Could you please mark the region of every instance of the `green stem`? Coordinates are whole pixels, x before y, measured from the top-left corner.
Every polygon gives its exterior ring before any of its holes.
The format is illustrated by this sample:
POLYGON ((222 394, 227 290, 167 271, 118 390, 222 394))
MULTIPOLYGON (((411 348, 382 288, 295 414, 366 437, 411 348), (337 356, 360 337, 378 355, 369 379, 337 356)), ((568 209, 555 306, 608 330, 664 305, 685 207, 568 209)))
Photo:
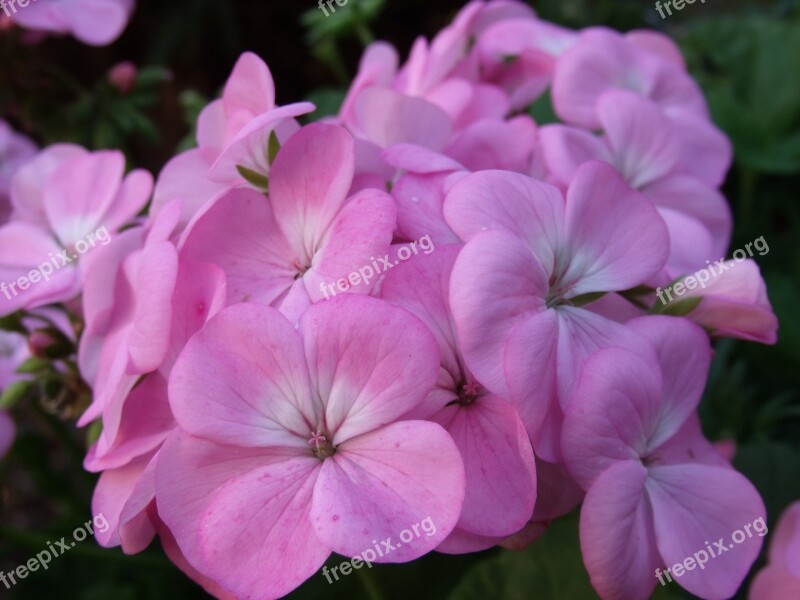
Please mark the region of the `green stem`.
POLYGON ((359 569, 357 572, 358 576, 363 584, 368 596, 372 600, 386 600, 386 597, 383 593, 372 574, 368 572, 368 569, 359 569))

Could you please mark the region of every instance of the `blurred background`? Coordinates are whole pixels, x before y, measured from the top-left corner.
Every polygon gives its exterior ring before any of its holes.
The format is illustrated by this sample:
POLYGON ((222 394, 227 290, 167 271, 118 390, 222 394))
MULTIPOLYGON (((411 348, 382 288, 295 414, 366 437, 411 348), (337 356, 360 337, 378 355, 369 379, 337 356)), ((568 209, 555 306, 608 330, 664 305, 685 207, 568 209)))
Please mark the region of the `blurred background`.
MULTIPOLYGON (((42 145, 68 140, 93 148, 117 147, 125 150, 131 165, 157 172, 173 154, 194 144, 192 126, 200 109, 218 93, 239 55, 247 49, 258 53, 272 69, 280 105, 309 98, 320 107, 315 117, 336 112, 365 45, 376 38, 391 41, 405 57, 416 36, 431 37, 449 22, 464 2, 452 0, 352 0, 327 19, 312 0, 277 2, 273 0, 138 0, 134 18, 121 38, 109 47, 91 48, 69 37, 43 38, 14 28, 0 27, 0 115, 42 145), (136 77, 123 86, 109 82, 108 71, 125 60, 136 66, 136 77)), ((800 239, 800 4, 798 0, 705 0, 662 20, 651 0, 543 0, 531 3, 541 17, 572 28, 603 24, 624 31, 647 26, 666 32, 679 43, 710 104, 715 122, 734 140, 735 161, 724 190, 735 214, 733 249, 764 235, 770 253, 758 258, 780 326, 778 344, 772 347, 734 340, 719 341, 701 412, 704 430, 711 440, 736 443, 735 466, 754 482, 767 504, 770 529, 785 506, 800 496, 800 239)), ((577 518, 558 521, 542 539, 523 552, 498 550, 458 557, 433 554, 407 565, 391 565, 359 570, 333 585, 316 575, 289 597, 299 599, 332 598, 387 600, 397 598, 581 600, 596 598, 582 567, 577 537, 577 518)), ((8 572, 89 519, 94 476, 81 469, 88 433, 75 429, 69 394, 59 393, 57 402, 45 398, 14 404, 12 411, 20 431, 13 449, 0 465, 0 569, 8 572)), ((8 591, 0 584, 0 598, 83 600, 182 600, 208 597, 168 561, 157 543, 136 557, 100 548, 90 538, 8 591)), ((693 598, 674 584, 656 590, 655 599, 693 598)), ((747 581, 736 598, 746 598, 747 581)))

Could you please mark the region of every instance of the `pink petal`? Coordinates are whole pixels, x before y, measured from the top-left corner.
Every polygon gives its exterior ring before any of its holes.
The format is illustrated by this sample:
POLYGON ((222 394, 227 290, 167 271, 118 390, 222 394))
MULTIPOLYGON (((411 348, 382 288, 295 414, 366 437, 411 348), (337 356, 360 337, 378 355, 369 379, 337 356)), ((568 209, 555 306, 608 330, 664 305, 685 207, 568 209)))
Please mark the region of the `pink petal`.
POLYGON ((482 171, 461 179, 450 190, 445 201, 444 212, 447 222, 462 239, 468 240, 480 232, 490 230, 500 230, 514 234, 526 242, 532 249, 547 273, 552 273, 555 250, 561 241, 563 228, 564 200, 558 189, 523 175, 501 171, 482 171))
POLYGON ((436 340, 439 348, 442 367, 454 376, 461 371, 461 359, 454 326, 450 315, 449 294, 449 285, 451 271, 460 250, 459 246, 437 247, 435 252, 427 256, 423 255, 401 263, 388 272, 381 286, 381 297, 411 312, 423 321, 436 340))
POLYGON ((528 436, 514 406, 498 396, 487 396, 466 407, 451 407, 444 410, 435 418, 451 435, 462 456, 466 473, 466 496, 458 526, 472 533, 484 536, 506 537, 522 529, 531 518, 536 498, 536 474, 534 456, 528 436))
POLYGON ((663 382, 661 406, 659 420, 660 424, 658 433, 649 439, 650 448, 656 448, 664 441, 673 435, 695 410, 704 390, 711 361, 712 351, 707 335, 703 329, 686 320, 667 317, 650 316, 639 318, 626 323, 634 332, 649 342, 655 351, 663 382))
POLYGON ((731 165, 733 157, 733 149, 732 144, 728 137, 707 118, 690 111, 671 111, 672 125, 683 143, 680 165, 682 172, 692 176, 711 187, 716 188, 721 186, 731 165))
POLYGON ((579 169, 567 193, 566 228, 570 254, 570 264, 561 281, 574 283, 570 294, 577 295, 590 292, 623 290, 635 287, 659 271, 664 264, 669 252, 669 239, 666 227, 652 204, 626 184, 614 169, 605 163, 592 161, 579 169))
POLYGON ((331 551, 316 537, 311 521, 312 497, 321 463, 309 453, 309 457, 299 457, 265 466, 229 480, 214 494, 199 524, 199 541, 203 572, 240 597, 260 598, 275 598, 283 596, 296 588, 323 565, 331 551))
POLYGON ((694 594, 711 599, 725 599, 735 594, 759 553, 764 539, 756 535, 744 538, 742 543, 736 544, 732 541, 736 532, 760 518, 765 518, 766 510, 758 493, 749 481, 733 469, 694 465, 651 466, 647 490, 653 511, 658 548, 668 568, 684 562, 691 556, 696 564, 701 559, 694 553, 707 552, 707 543, 715 553, 719 551, 714 544, 720 539, 727 551, 708 559, 704 567, 687 570, 679 578, 673 574, 680 585, 694 594))
POLYGON ((270 171, 268 151, 269 140, 272 133, 276 131, 280 139, 282 128, 292 124, 294 118, 314 111, 314 105, 307 102, 302 102, 279 107, 259 115, 245 123, 226 144, 209 170, 208 175, 211 179, 220 183, 241 183, 242 179, 237 167, 241 166, 266 176, 270 171))
POLYGON ((73 244, 104 224, 103 220, 119 190, 124 171, 125 161, 122 153, 115 151, 100 151, 91 154, 70 159, 55 171, 48 181, 44 193, 44 205, 50 225, 62 243, 67 246, 73 244))
POLYGON ((554 124, 543 127, 539 130, 544 159, 549 173, 563 185, 568 185, 581 165, 590 160, 603 160, 612 164, 613 159, 607 146, 602 139, 591 133, 580 128, 554 124))
POLYGON ((362 91, 357 99, 355 108, 359 124, 365 138, 384 148, 400 143, 410 143, 420 145, 435 150, 441 150, 451 135, 452 126, 451 121, 445 112, 434 104, 420 98, 406 96, 390 89, 373 87, 362 91))
POLYGON ((196 263, 183 261, 179 263, 175 288, 172 298, 172 321, 170 327, 169 345, 160 370, 167 378, 175 361, 191 336, 203 326, 207 320, 213 316, 225 306, 226 285, 224 272, 217 266, 206 263, 196 263))
POLYGON ((409 173, 400 177, 392 190, 392 195, 396 202, 398 213, 397 221, 398 235, 402 239, 417 240, 427 235, 438 245, 455 244, 461 241, 448 225, 443 214, 443 205, 445 197, 444 189, 448 174, 421 175, 409 173))
POLYGON ((112 231, 117 230, 132 222, 147 203, 153 189, 153 176, 147 171, 138 169, 129 173, 122 181, 119 191, 111 206, 103 218, 102 226, 112 231))
POLYGON ((634 93, 620 90, 605 92, 598 101, 598 113, 613 154, 613 163, 631 186, 638 189, 665 176, 675 169, 681 157, 681 149, 680 139, 675 133, 672 123, 653 102, 634 93))
MULTIPOLYGON (((122 467, 105 471, 101 476, 95 489, 92 501, 92 510, 94 515, 102 515, 108 524, 106 530, 102 532, 99 528, 94 532, 99 544, 105 547, 112 547, 122 544, 121 529, 128 519, 123 519, 122 515, 126 506, 135 495, 134 502, 143 499, 141 495, 147 486, 142 484, 142 480, 145 476, 145 472, 152 459, 153 452, 141 457, 122 467)), ((155 536, 155 530, 151 522, 140 522, 139 531, 135 532, 129 529, 128 533, 137 534, 142 540, 138 545, 137 551, 143 550, 155 536)), ((149 500, 145 499, 145 507, 154 496, 150 495, 149 500)))
POLYGON ((156 183, 153 201, 150 211, 151 216, 156 215, 169 201, 180 200, 182 205, 182 214, 179 227, 183 229, 200 210, 204 205, 229 188, 231 184, 215 182, 207 178, 207 173, 216 156, 213 150, 198 148, 179 154, 170 160, 163 168, 156 183))
POLYGON ((774 531, 769 551, 770 562, 785 567, 796 578, 800 581, 800 563, 796 560, 800 553, 800 500, 792 504, 782 513, 774 531))
POLYGON ((136 386, 125 400, 118 426, 104 429, 95 445, 91 448, 84 463, 86 469, 94 472, 121 467, 136 458, 149 453, 161 444, 176 425, 170 409, 166 381, 159 373, 147 376, 136 386))
POLYGON ((354 146, 352 138, 343 128, 324 124, 313 124, 302 129, 288 140, 276 157, 270 181, 270 199, 277 223, 301 259, 310 259, 321 245, 324 236, 346 198, 354 174, 354 146))
POLYGON ((301 317, 300 328, 304 341, 305 354, 316 395, 323 399, 326 425, 335 445, 392 422, 421 403, 435 383, 439 369, 439 354, 435 341, 422 322, 405 310, 373 298, 353 295, 343 295, 314 305, 301 317), (414 347, 413 354, 407 350, 414 347))
POLYGON ((171 300, 176 280, 178 268, 178 258, 176 248, 169 242, 160 242, 146 245, 141 254, 129 257, 124 266, 128 280, 135 291, 137 300, 132 319, 132 327, 128 341, 128 350, 130 358, 129 373, 142 373, 154 370, 162 364, 167 350, 171 317, 171 300))
POLYGON ((227 281, 228 304, 249 301, 270 304, 285 294, 294 281, 296 270, 293 264, 295 254, 278 227, 267 199, 264 195, 249 189, 235 189, 217 198, 197 220, 189 226, 180 253, 181 260, 211 263, 223 268, 227 281), (231 236, 229 231, 236 231, 237 235, 231 236))
POLYGON ((244 52, 238 59, 226 84, 223 94, 223 105, 228 115, 240 111, 248 113, 252 116, 256 116, 274 108, 275 104, 275 90, 272 76, 268 67, 261 58, 251 52, 244 52))
POLYGON ((46 148, 25 164, 20 167, 12 179, 10 195, 15 214, 23 220, 38 223, 42 225, 46 225, 46 218, 44 206, 44 188, 51 175, 63 164, 71 159, 81 156, 86 156, 90 153, 80 146, 69 144, 55 144, 46 148))
POLYGON ((450 303, 464 356, 469 367, 481 383, 493 392, 503 395, 507 386, 503 369, 504 347, 506 339, 515 326, 525 318, 545 310, 545 300, 549 288, 546 273, 527 245, 516 237, 500 231, 480 232, 463 248, 453 268, 450 287, 450 303))
POLYGON ((159 454, 156 469, 156 489, 159 515, 169 528, 187 562, 194 568, 209 576, 201 547, 201 523, 215 499, 217 492, 226 482, 273 465, 278 465, 293 460, 300 461, 297 449, 281 449, 245 448, 238 446, 223 446, 191 437, 177 430, 165 443, 159 454))
POLYGON ((751 585, 748 597, 751 600, 791 599, 800 597, 800 578, 795 577, 787 570, 779 566, 774 566, 770 565, 758 572, 751 585))
POLYGON ((396 549, 376 558, 375 562, 408 562, 432 550, 453 530, 461 511, 465 486, 464 470, 458 450, 450 437, 438 424, 422 421, 407 421, 392 424, 344 442, 333 457, 324 461, 314 494, 311 518, 318 537, 334 551, 346 556, 356 556, 388 539, 396 549), (409 540, 399 540, 405 530, 412 531, 416 525, 418 533, 409 540))
POLYGON ((396 222, 397 211, 391 196, 379 190, 365 190, 350 199, 345 207, 341 210, 332 224, 326 239, 314 260, 314 265, 303 277, 309 295, 313 301, 328 298, 329 292, 324 290, 326 285, 335 283, 343 278, 347 279, 353 273, 359 273, 358 283, 348 282, 348 291, 366 294, 370 292, 380 276, 371 266, 376 257, 383 257, 388 252, 396 222), (368 281, 369 272, 367 266, 374 275, 368 281))
POLYGON ((602 93, 617 86, 618 81, 623 82, 619 87, 626 89, 642 89, 645 83, 638 79, 634 64, 633 49, 624 40, 621 35, 604 28, 592 28, 583 32, 580 36, 578 42, 561 56, 557 63, 552 90, 554 108, 556 112, 564 121, 590 129, 595 129, 601 126, 597 113, 596 102, 602 93))
POLYGON ((13 221, 0 227, 0 293, 0 314, 7 315, 21 308, 30 308, 71 299, 80 292, 80 280, 77 271, 72 264, 64 264, 60 257, 61 249, 54 241, 47 231, 37 226, 21 221, 13 221), (49 267, 52 273, 46 280, 41 274, 41 267, 49 267), (39 281, 35 282, 28 275, 34 270, 39 271, 39 281), (20 285, 18 280, 23 277, 29 281, 24 290, 20 285))
POLYGON ((240 304, 221 311, 190 339, 174 366, 169 383, 169 397, 176 419, 183 429, 194 435, 224 444, 251 447, 285 446, 307 448, 308 435, 316 424, 319 410, 313 398, 300 337, 290 323, 276 310, 262 305, 240 304))
POLYGON ((562 437, 562 447, 566 463, 572 475, 583 488, 588 490, 602 473, 618 462, 638 460, 646 455, 649 437, 657 427, 661 398, 661 376, 656 365, 624 349, 609 348, 600 351, 587 361, 565 413, 562 437))
POLYGON ((645 494, 648 471, 637 461, 625 460, 615 464, 597 478, 588 492, 581 511, 580 538, 584 563, 589 573, 592 585, 604 600, 623 600, 633 598, 648 598, 659 579, 655 578, 656 569, 663 566, 656 545, 656 538, 652 522, 652 510, 645 494))

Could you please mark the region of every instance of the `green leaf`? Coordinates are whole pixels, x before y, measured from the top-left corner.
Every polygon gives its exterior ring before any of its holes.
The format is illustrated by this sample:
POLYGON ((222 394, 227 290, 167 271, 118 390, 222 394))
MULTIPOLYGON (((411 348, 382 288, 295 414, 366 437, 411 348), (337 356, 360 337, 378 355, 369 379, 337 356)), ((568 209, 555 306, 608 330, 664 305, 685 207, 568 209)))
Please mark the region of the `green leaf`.
POLYGON ((27 394, 34 384, 29 381, 17 381, 4 389, 0 395, 0 409, 5 410, 12 408, 15 405, 27 394))
POLYGON ((682 317, 687 315, 697 308, 703 298, 694 296, 665 303, 657 301, 652 310, 653 314, 667 315, 670 316, 682 317))
POLYGON ((770 524, 774 524, 782 511, 792 502, 800 497, 800 450, 787 444, 769 441, 750 443, 740 448, 734 460, 735 467, 753 483, 764 499, 770 524))
POLYGON ((578 535, 578 517, 576 513, 554 522, 546 533, 523 551, 505 551, 484 561, 467 574, 449 596, 449 600, 483 600, 487 598, 501 598, 508 600, 588 600, 598 598, 592 587, 582 561, 578 535))
POLYGON ((316 111, 310 115, 307 115, 307 122, 317 121, 323 117, 337 115, 346 95, 346 90, 341 88, 321 88, 311 92, 307 99, 316 106, 316 111))
POLYGON ((551 123, 559 123, 560 121, 554 110, 550 93, 549 90, 534 102, 528 110, 528 114, 532 117, 538 125, 543 125, 551 123))
POLYGON ((267 154, 268 158, 268 163, 272 165, 281 147, 280 143, 278 139, 277 135, 274 130, 270 134, 268 142, 267 154))
POLYGON ((267 177, 248 168, 237 164, 237 170, 242 177, 249 183, 255 187, 264 191, 268 189, 268 179, 267 177))
POLYGON ((50 362, 46 360, 35 357, 31 357, 25 361, 17 368, 16 372, 20 374, 32 374, 41 372, 47 370, 50 366, 50 362))
POLYGON ((573 306, 579 307, 587 305, 601 298, 606 295, 606 292, 594 292, 581 295, 571 299, 569 303, 573 306))

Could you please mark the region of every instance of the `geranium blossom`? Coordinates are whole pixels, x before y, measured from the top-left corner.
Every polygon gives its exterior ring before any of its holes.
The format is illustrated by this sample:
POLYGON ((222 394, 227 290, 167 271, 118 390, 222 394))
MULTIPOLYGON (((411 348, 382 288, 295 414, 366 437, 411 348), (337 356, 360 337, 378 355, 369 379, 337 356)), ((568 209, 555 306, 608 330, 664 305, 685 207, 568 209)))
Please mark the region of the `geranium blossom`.
MULTIPOLYGON (((566 412, 563 430, 563 452, 571 474, 588 492, 581 511, 581 548, 593 585, 604 600, 619 598, 647 598, 657 582, 656 570, 679 564, 712 541, 731 538, 732 533, 766 514, 764 504, 752 484, 734 470, 703 436, 695 413, 705 382, 711 354, 706 334, 693 324, 664 317, 645 317, 628 324, 642 339, 642 347, 637 353, 619 348, 603 349, 588 360, 566 412)), ((703 569, 689 569, 675 581, 691 592, 708 599, 730 598, 737 590, 759 552, 763 538, 755 536, 709 560, 703 569)))
POLYGON ((377 561, 406 562, 431 550, 452 531, 461 513, 464 491, 464 470, 459 453, 448 433, 432 422, 397 420, 423 403, 438 374, 438 348, 424 325, 409 313, 379 300, 346 295, 310 307, 296 328, 274 308, 244 303, 224 309, 191 339, 175 365, 169 383, 170 401, 180 428, 162 449, 155 476, 159 511, 191 565, 237 596, 273 599, 288 592, 320 568, 331 551, 353 557, 428 515, 436 525, 436 533, 400 547, 377 561))

